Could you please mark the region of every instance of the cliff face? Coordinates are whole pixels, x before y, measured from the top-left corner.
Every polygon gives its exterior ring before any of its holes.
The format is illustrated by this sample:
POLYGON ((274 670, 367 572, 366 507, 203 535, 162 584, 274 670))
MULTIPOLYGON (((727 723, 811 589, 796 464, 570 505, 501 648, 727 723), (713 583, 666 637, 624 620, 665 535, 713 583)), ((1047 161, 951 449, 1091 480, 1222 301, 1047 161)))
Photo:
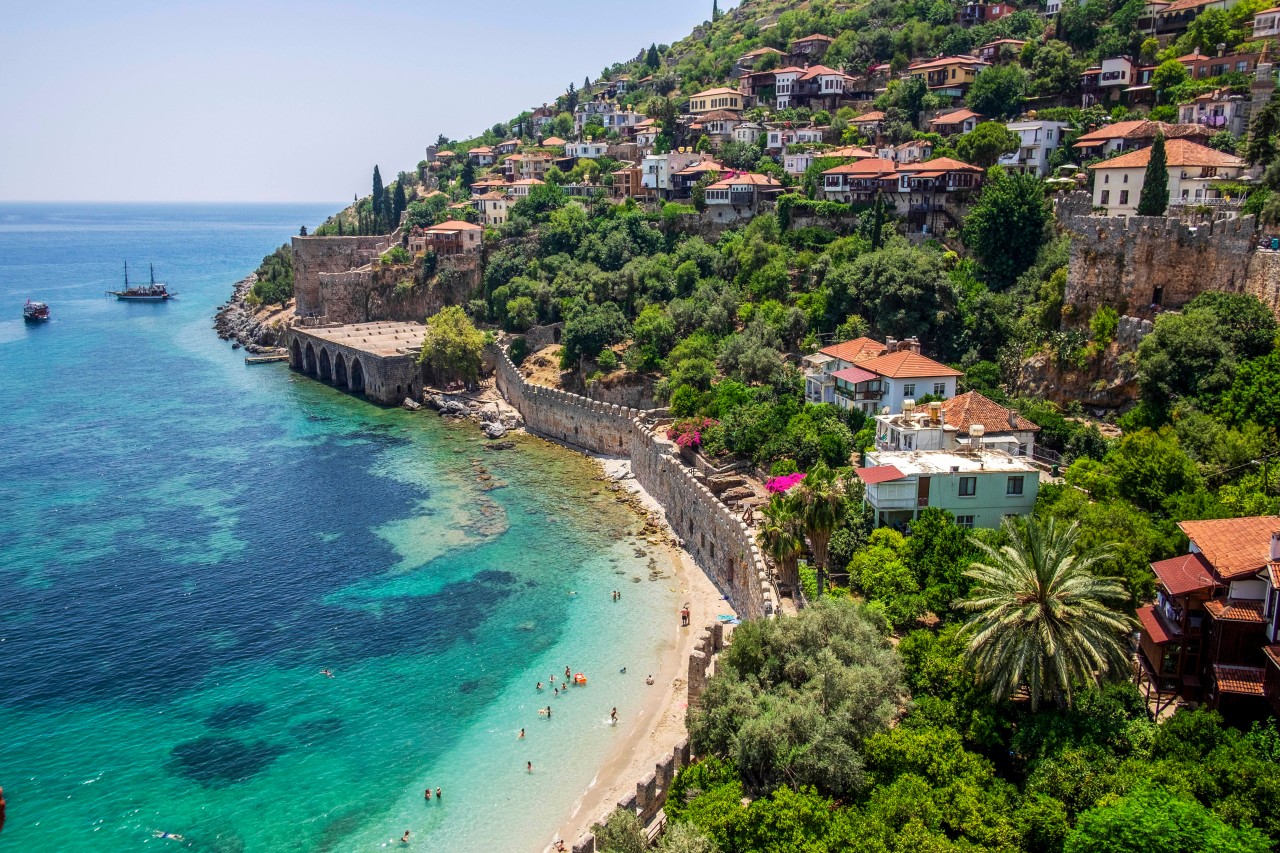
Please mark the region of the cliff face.
POLYGON ((1108 304, 1120 313, 1152 320, 1155 304, 1166 310, 1177 310, 1203 291, 1252 292, 1278 311, 1275 277, 1277 264, 1253 264, 1260 235, 1253 216, 1194 227, 1165 217, 1109 217, 1092 215, 1088 194, 1076 193, 1057 202, 1058 225, 1072 236, 1067 286, 1065 291, 1064 326, 1083 328, 1098 308, 1108 304))

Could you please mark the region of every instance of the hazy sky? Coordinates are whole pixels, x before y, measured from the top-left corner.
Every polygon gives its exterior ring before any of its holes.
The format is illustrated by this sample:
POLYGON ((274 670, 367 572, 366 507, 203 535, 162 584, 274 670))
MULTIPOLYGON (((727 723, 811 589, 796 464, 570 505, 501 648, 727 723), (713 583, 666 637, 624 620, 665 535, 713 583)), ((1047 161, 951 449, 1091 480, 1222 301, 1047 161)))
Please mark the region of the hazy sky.
POLYGON ((415 166, 438 133, 463 139, 542 102, 651 44, 674 42, 710 16, 711 0, 648 0, 640 4, 607 0, 412 2, 194 2, 30 0, 6 4, 0 16, 0 200, 342 201, 368 192, 373 164, 387 177, 415 166))

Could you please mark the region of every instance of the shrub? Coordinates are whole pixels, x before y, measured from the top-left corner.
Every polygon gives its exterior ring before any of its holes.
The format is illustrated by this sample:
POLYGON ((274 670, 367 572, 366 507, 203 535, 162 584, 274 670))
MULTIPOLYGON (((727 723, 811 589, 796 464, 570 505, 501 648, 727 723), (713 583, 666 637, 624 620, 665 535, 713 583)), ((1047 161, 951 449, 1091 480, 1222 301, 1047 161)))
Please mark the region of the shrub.
POLYGON ((522 337, 517 337, 512 340, 510 345, 508 354, 514 365, 519 366, 524 361, 528 354, 528 343, 526 338, 522 337))

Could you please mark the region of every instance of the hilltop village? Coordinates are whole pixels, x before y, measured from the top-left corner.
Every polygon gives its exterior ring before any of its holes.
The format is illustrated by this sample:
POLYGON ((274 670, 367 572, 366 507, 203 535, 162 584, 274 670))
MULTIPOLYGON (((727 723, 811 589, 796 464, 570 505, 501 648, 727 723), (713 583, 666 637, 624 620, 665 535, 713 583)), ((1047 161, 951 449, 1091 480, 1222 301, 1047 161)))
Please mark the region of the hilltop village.
POLYGON ((689 667, 689 737, 571 849, 579 851, 902 851, 1275 850, 1280 843, 1280 323, 1280 106, 1273 57, 1280 39, 1280 10, 1250 0, 745 2, 672 45, 657 45, 468 140, 435 139, 415 169, 373 178, 372 192, 268 258, 219 319, 225 334, 283 348, 293 369, 384 404, 476 415, 494 440, 517 428, 593 453, 629 459, 635 481, 661 505, 669 528, 746 621, 727 637, 718 626, 701 640, 689 667))

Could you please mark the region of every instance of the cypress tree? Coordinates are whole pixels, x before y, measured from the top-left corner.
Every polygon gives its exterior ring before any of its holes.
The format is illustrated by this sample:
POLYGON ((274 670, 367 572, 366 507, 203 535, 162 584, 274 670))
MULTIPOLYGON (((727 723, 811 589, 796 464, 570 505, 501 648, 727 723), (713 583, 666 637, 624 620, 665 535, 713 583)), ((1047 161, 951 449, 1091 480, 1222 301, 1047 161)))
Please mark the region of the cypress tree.
POLYGON ((393 197, 393 226, 399 224, 400 218, 407 206, 407 201, 405 192, 403 179, 396 181, 393 197))
POLYGON ((382 230, 389 232, 393 230, 397 224, 393 219, 393 212, 394 206, 392 188, 389 186, 384 189, 382 209, 384 218, 382 230))
POLYGON ((651 43, 651 45, 646 56, 645 65, 650 68, 657 69, 660 63, 660 58, 656 47, 656 43, 651 43))
POLYGON ((344 236, 344 232, 343 219, 340 214, 337 218, 337 236, 344 236))
POLYGON ((712 19, 711 17, 712 22, 718 21, 720 17, 720 12, 718 6, 718 0, 713 0, 712 19))
POLYGON ((376 229, 378 221, 385 218, 383 212, 384 190, 383 182, 380 173, 379 167, 375 165, 372 180, 372 191, 371 198, 372 210, 374 218, 374 226, 376 229))
POLYGON ((590 89, 591 83, 589 76, 584 78, 584 82, 583 89, 584 92, 590 89))
POLYGON ((475 178, 475 174, 474 163, 469 157, 463 165, 460 176, 460 183, 465 189, 470 190, 471 186, 474 182, 475 178))
POLYGON ((1168 182, 1167 159, 1163 134, 1157 136, 1152 147, 1145 175, 1137 210, 1139 216, 1164 216, 1168 202, 1168 182))
POLYGON ((881 248, 883 241, 882 237, 884 221, 884 200, 882 194, 877 192, 875 201, 873 225, 873 232, 871 236, 872 250, 875 251, 881 248))

